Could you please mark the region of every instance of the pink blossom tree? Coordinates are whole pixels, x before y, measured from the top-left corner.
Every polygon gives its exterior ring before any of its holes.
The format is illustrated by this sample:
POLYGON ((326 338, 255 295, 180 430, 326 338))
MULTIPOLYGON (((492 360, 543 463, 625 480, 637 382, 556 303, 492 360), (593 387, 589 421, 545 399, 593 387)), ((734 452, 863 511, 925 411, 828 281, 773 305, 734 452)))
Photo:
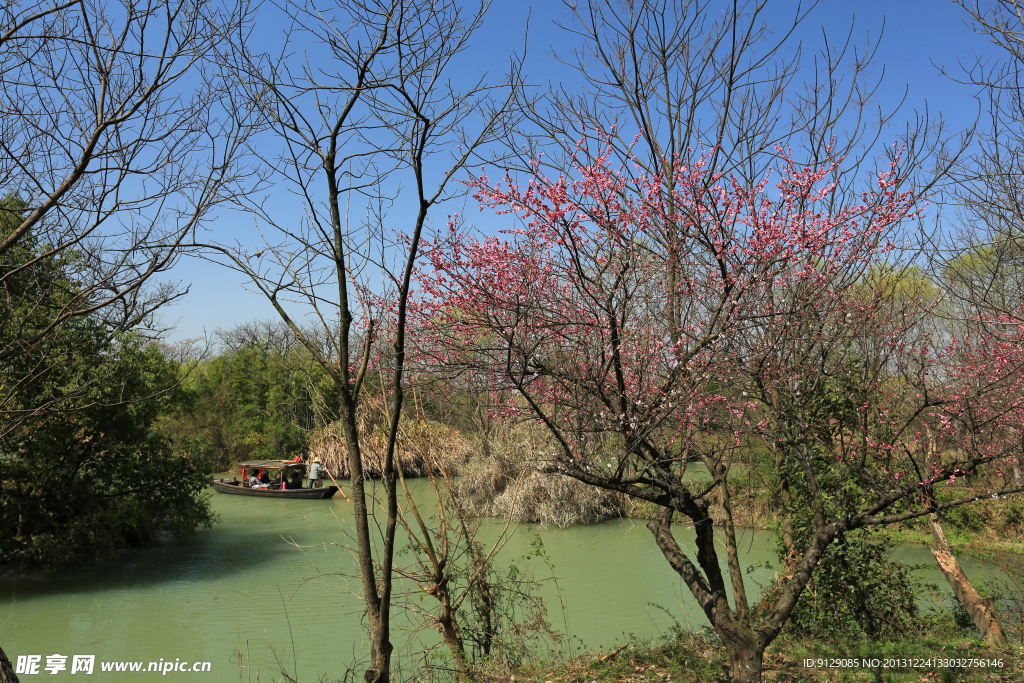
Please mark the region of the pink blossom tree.
POLYGON ((566 176, 545 178, 538 163, 526 185, 507 175, 497 184, 485 175, 472 183, 481 205, 518 220, 498 237, 474 237, 456 217, 425 252, 431 267, 419 273, 420 299, 415 303, 417 364, 451 376, 468 377, 494 396, 494 410, 509 420, 529 421, 544 426, 554 448, 534 456, 542 469, 657 504, 660 512, 648 526, 666 559, 684 581, 729 651, 734 681, 760 681, 762 651, 777 637, 828 544, 848 530, 921 516, 982 497, 974 492, 937 503, 933 489, 1019 448, 1016 423, 1022 406, 1008 398, 1014 370, 989 339, 964 363, 951 344, 926 343, 927 299, 911 287, 896 296, 873 271, 899 256, 895 246, 902 223, 915 214, 912 194, 902 187, 894 165, 854 202, 837 190, 837 164, 829 161, 801 168, 779 150, 781 160, 771 175, 752 185, 708 169, 714 150, 665 163, 673 178, 611 167, 606 139, 589 135, 568 151, 575 161, 566 176), (784 443, 779 457, 811 493, 814 532, 760 610, 749 606, 741 570, 727 482, 729 466, 752 439, 784 443), (852 412, 810 410, 815 381, 859 367, 860 405, 852 412), (926 458, 909 430, 928 421, 949 434, 967 432, 979 440, 948 462, 926 458), (813 460, 827 456, 861 482, 866 495, 838 506, 818 482, 813 460), (710 509, 716 498, 724 521, 730 596, 715 544, 710 509), (694 524, 697 563, 678 545, 670 529, 676 513, 694 524), (693 480, 686 472, 694 465, 707 467, 713 481, 693 480), (986 429, 964 418, 980 411, 991 415, 986 429))

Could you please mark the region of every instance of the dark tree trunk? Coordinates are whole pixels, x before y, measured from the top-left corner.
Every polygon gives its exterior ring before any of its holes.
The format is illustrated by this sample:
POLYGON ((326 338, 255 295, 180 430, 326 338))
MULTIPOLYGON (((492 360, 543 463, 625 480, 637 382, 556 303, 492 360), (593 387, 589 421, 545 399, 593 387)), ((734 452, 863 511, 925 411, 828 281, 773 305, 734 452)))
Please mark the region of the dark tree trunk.
MULTIPOLYGON (((337 396, 340 409, 349 464, 350 484, 356 529, 357 547, 357 561, 359 565, 370 630, 371 665, 364 675, 366 683, 388 683, 390 679, 390 656, 393 648, 389 638, 389 631, 386 611, 390 608, 381 598, 375 574, 369 527, 369 512, 366 501, 365 485, 357 427, 355 402, 347 391, 340 389, 337 396)), ((384 575, 382 581, 388 581, 391 577, 384 575)))
POLYGON ((730 660, 732 683, 761 683, 761 679, 763 660, 763 648, 758 643, 757 637, 747 629, 743 629, 747 634, 735 634, 736 637, 726 637, 720 632, 730 660))
POLYGON ((454 659, 462 679, 471 679, 473 672, 467 659, 462 635, 447 587, 447 580, 443 579, 436 584, 438 592, 437 596, 443 608, 437 620, 443 638, 454 659))
POLYGON ((677 543, 671 533, 672 509, 662 508, 655 520, 648 524, 662 553, 676 572, 681 576, 698 602, 725 646, 731 663, 731 680, 735 683, 760 683, 761 679, 763 653, 770 641, 762 634, 756 631, 739 619, 737 613, 729 608, 723 579, 714 548, 714 537, 710 519, 706 514, 706 509, 695 508, 688 516, 694 520, 698 547, 698 560, 707 577, 706 581, 677 543))
POLYGON ((4 652, 2 648, 0 648, 0 683, 18 683, 18 679, 9 660, 4 652))
MULTIPOLYGON (((784 508, 788 511, 793 502, 793 497, 785 468, 785 459, 782 449, 777 449, 775 456, 775 466, 779 476, 779 496, 784 508)), ((791 515, 785 514, 782 521, 782 528, 783 542, 787 552, 792 552, 794 549, 793 529, 791 515)))
POLYGON ((732 583, 736 616, 740 623, 750 627, 749 608, 739 560, 739 553, 733 520, 731 501, 728 487, 726 467, 720 463, 715 463, 708 461, 720 482, 719 489, 719 499, 725 535, 729 572, 732 583))

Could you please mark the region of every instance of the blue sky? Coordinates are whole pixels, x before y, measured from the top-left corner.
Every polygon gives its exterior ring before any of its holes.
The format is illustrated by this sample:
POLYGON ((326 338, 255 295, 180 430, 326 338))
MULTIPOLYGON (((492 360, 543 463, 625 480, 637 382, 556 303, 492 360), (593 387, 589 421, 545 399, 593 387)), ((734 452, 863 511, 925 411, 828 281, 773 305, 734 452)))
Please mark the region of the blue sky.
MULTIPOLYGON (((893 108, 906 92, 906 99, 896 121, 914 118, 914 111, 928 107, 931 114, 942 113, 952 131, 971 126, 979 111, 975 88, 960 85, 939 75, 936 64, 944 64, 951 72, 959 72, 958 61, 970 65, 979 57, 999 55, 986 39, 975 34, 965 22, 963 11, 950 0, 903 0, 895 3, 870 0, 824 0, 804 24, 801 39, 811 46, 818 43, 823 28, 833 40, 845 36, 855 16, 854 38, 861 43, 877 40, 884 21, 885 30, 874 68, 879 75, 884 67, 885 78, 876 99, 883 108, 893 108)), ((467 78, 485 70, 500 76, 512 51, 521 51, 529 15, 529 48, 526 65, 528 81, 539 86, 571 77, 551 56, 553 45, 559 50, 571 48, 573 39, 555 26, 553 21, 566 19, 566 11, 560 3, 531 4, 506 0, 494 3, 480 31, 473 38, 471 51, 461 63, 467 78)), ((162 324, 175 327, 167 336, 170 341, 193 338, 254 319, 274 319, 274 311, 261 295, 247 291, 243 277, 221 266, 193 258, 183 258, 165 278, 191 288, 187 295, 162 311, 162 324)), ((254 239, 252 219, 224 211, 214 225, 219 237, 231 236, 259 250, 259 242, 254 239)), ((270 45, 276 38, 276 26, 271 17, 261 18, 256 32, 270 45)), ((435 222, 443 226, 447 213, 463 209, 462 201, 447 207, 441 207, 432 215, 435 222)), ((777 0, 771 8, 789 9, 793 3, 777 0)), ((469 215, 477 221, 475 210, 469 215)))

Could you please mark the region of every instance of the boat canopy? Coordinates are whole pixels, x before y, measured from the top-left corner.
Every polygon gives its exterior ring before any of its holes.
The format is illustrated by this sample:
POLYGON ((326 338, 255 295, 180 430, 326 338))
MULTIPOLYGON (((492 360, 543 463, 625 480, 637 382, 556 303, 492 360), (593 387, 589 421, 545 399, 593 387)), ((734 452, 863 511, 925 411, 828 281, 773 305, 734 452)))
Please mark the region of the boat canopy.
POLYGON ((240 462, 240 467, 246 470, 256 470, 260 469, 267 470, 283 470, 297 468, 305 469, 306 463, 300 461, 286 460, 255 460, 251 461, 240 462))

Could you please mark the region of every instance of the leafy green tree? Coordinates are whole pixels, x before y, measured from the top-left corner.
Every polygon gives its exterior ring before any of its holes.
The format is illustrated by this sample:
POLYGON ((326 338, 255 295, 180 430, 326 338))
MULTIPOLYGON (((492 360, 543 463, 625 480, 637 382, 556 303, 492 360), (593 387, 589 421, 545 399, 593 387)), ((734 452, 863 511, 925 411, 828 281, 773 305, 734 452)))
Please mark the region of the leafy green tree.
MULTIPOLYGON (((36 404, 27 404, 18 397, 25 387, 36 383, 54 365, 47 361, 62 355, 63 342, 54 335, 38 335, 39 331, 64 309, 75 295, 74 283, 62 274, 74 268, 74 252, 65 252, 48 259, 38 257, 47 251, 34 234, 28 234, 13 247, 0 254, 0 343, 10 352, 4 359, 3 381, 0 385, 0 439, 24 420, 48 410, 60 408, 74 394, 66 388, 58 395, 43 396, 38 394, 36 404)), ((17 196, 9 195, 0 200, 0 239, 14 230, 20 217, 27 211, 27 203, 17 196)))
MULTIPOLYGON (((185 408, 166 419, 166 427, 179 451, 190 453, 217 468, 227 468, 247 459, 271 459, 294 455, 306 445, 307 435, 313 429, 335 419, 332 406, 333 386, 329 377, 304 348, 272 335, 264 335, 233 346, 214 358, 193 364, 183 382, 192 397, 185 408)), ((277 330, 284 335, 290 335, 286 330, 277 330)))
MULTIPOLYGON (((0 563, 36 563, 53 566, 100 555, 112 549, 143 543, 160 529, 184 534, 211 523, 210 508, 201 494, 208 476, 188 458, 173 455, 169 439, 158 428, 158 416, 178 408, 186 396, 179 386, 178 367, 154 346, 146 346, 136 334, 117 332, 93 316, 74 316, 59 329, 10 355, 0 368, 0 563)), ((78 294, 74 251, 57 258, 36 258, 48 250, 30 235, 0 256, 0 268, 5 276, 0 293, 9 307, 0 330, 0 345, 11 349, 29 332, 52 321, 53 311, 78 294)), ((7 207, 18 200, 7 198, 7 207)))
MULTIPOLYGON (((77 343, 33 386, 20 393, 19 399, 30 406, 38 396, 47 397, 60 390, 62 384, 87 387, 76 408, 48 413, 44 418, 24 421, 0 445, 0 486, 3 490, 0 514, 0 562, 28 562, 54 566, 82 558, 95 558, 112 549, 143 544, 161 529, 180 535, 211 524, 212 516, 202 492, 209 476, 188 458, 172 454, 170 440, 156 427, 158 415, 178 407, 185 394, 176 388, 176 369, 155 346, 144 347, 136 336, 123 336, 107 342, 102 328, 82 322, 74 330, 77 343)), ((5 365, 2 382, 9 381, 9 370, 16 370, 5 365)))
MULTIPOLYGON (((920 582, 913 577, 911 569, 889 559, 894 545, 874 529, 862 528, 842 533, 824 552, 806 589, 799 598, 786 628, 804 635, 833 635, 840 638, 866 636, 873 640, 898 638, 911 631, 917 622, 918 610, 915 597, 919 592, 920 582)), ((782 461, 787 472, 780 473, 789 483, 792 496, 789 504, 784 506, 791 537, 780 534, 777 540, 777 556, 787 575, 793 572, 794 561, 812 542, 814 531, 811 507, 812 495, 798 469, 801 465, 796 458, 788 458, 782 461)), ((855 503, 869 494, 868 490, 846 476, 843 468, 826 448, 813 448, 810 456, 818 487, 825 492, 826 506, 835 509, 848 508, 852 514, 855 503)), ((841 402, 834 398, 830 402, 834 408, 841 402)))
MULTIPOLYGON (((869 484, 848 474, 845 467, 835 459, 836 441, 847 437, 858 424, 858 406, 871 399, 871 386, 859 383, 863 368, 856 352, 849 354, 845 367, 824 378, 794 384, 791 392, 776 390, 766 397, 772 410, 764 412, 773 427, 762 446, 775 455, 770 488, 777 491, 784 524, 777 540, 777 557, 786 578, 793 575, 800 557, 812 543, 815 533, 813 508, 817 500, 825 513, 837 517, 852 516, 860 503, 871 495, 869 484), (807 425, 831 425, 809 438, 807 425), (812 470, 813 477, 805 475, 807 466, 812 470)), ((887 558, 893 546, 871 528, 845 531, 824 550, 805 591, 800 594, 786 628, 803 635, 828 634, 844 638, 865 635, 874 640, 898 636, 910 627, 918 613, 914 597, 917 585, 908 571, 887 558)), ((787 581, 773 586, 758 610, 776 601, 787 581)), ((880 271, 870 274, 867 281, 876 285, 897 274, 880 271)), ((911 294, 915 287, 906 285, 911 294)))

